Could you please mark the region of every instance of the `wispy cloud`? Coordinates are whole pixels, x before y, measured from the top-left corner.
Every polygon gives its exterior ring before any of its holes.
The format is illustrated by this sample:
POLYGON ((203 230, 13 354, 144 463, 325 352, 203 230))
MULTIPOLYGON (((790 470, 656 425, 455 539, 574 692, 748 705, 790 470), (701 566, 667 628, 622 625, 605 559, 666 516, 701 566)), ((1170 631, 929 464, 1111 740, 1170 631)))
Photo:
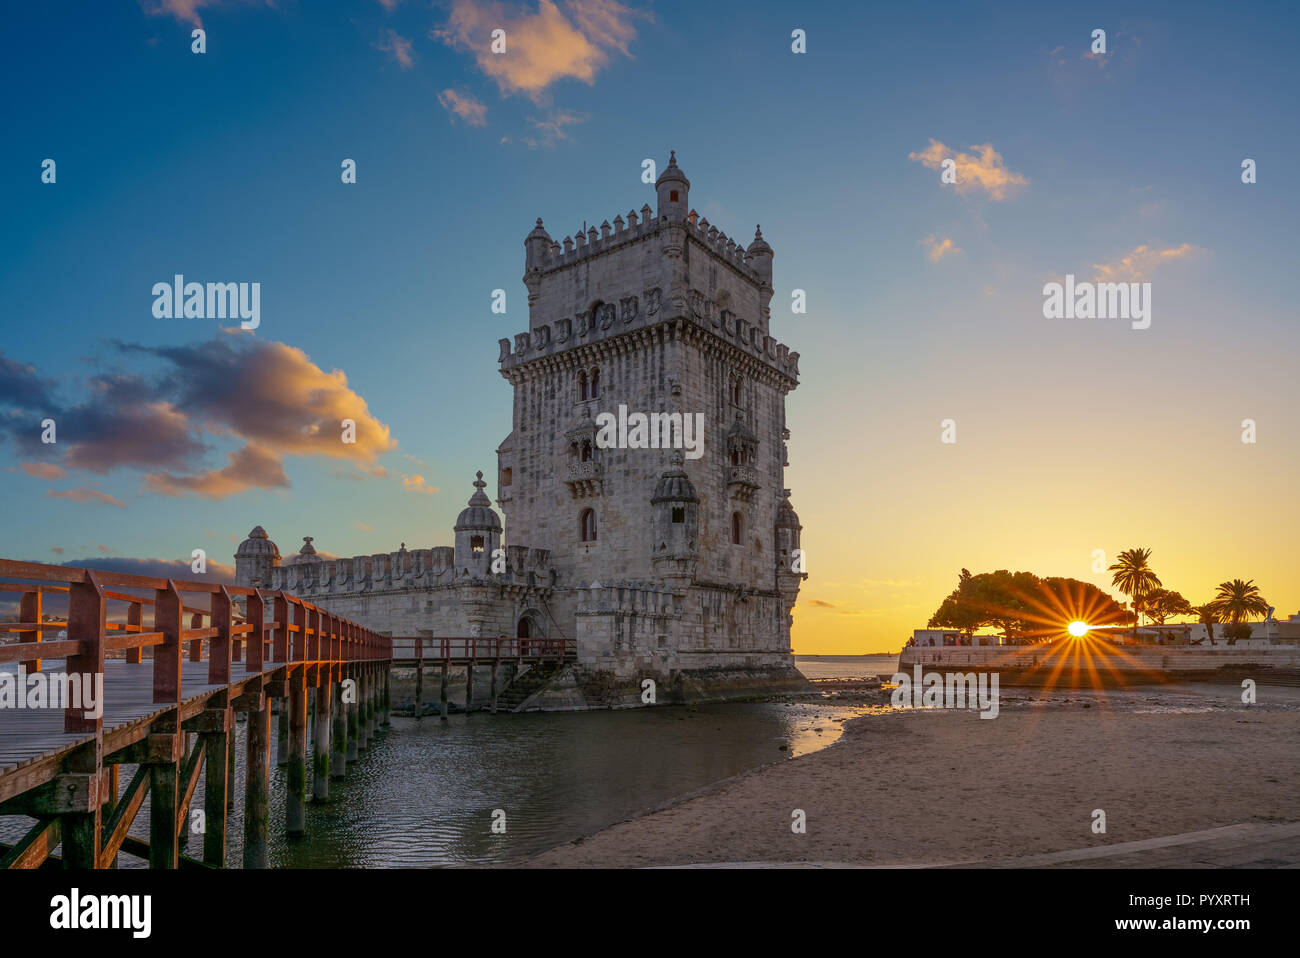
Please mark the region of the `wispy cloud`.
POLYGON ((454 116, 460 118, 472 126, 485 126, 487 107, 471 94, 459 92, 450 88, 438 93, 438 102, 454 116))
POLYGON ((528 147, 534 149, 553 147, 559 141, 570 139, 564 128, 586 122, 587 116, 569 111, 558 111, 544 118, 528 118, 536 133, 536 136, 523 136, 523 140, 528 147))
POLYGON ((125 503, 110 495, 101 491, 83 487, 59 491, 49 490, 47 494, 52 498, 63 499, 86 503, 98 503, 125 508, 125 503))
POLYGON ((956 247, 951 237, 944 237, 941 241, 931 234, 921 241, 927 251, 927 257, 933 262, 937 262, 947 255, 961 253, 963 249, 956 247))
POLYGON ((1161 249, 1142 244, 1112 264, 1094 264, 1094 281, 1113 282, 1138 282, 1147 279, 1158 266, 1206 251, 1191 244, 1184 243, 1176 247, 1161 249))
POLYGON ((950 159, 954 160, 956 176, 955 190, 960 194, 981 191, 995 201, 1005 201, 1016 188, 1026 185, 1029 181, 1026 177, 1007 168, 1002 156, 989 143, 971 146, 972 153, 957 151, 932 138, 924 151, 909 153, 909 159, 920 162, 929 169, 941 169, 945 160, 950 159))
POLYGON ((20 464, 22 469, 27 475, 37 478, 55 480, 64 478, 67 474, 64 469, 54 464, 44 463, 25 462, 20 464))
POLYGON ((383 52, 390 54, 403 70, 409 69, 414 65, 413 44, 411 40, 404 37, 391 28, 386 28, 380 40, 374 44, 375 48, 383 52))
MULTIPOLYGON (((236 4, 230 0, 140 0, 140 7, 149 16, 170 16, 180 22, 187 23, 200 28, 202 23, 199 11, 203 8, 231 7, 236 4)), ((275 8, 275 0, 237 0, 237 2, 246 5, 251 4, 264 5, 270 8, 275 8)))
POLYGON ((358 520, 353 523, 353 528, 365 532, 370 532, 374 531, 374 527, 358 520))
POLYGON ((831 602, 819 599, 808 599, 808 604, 815 607, 830 608, 835 608, 837 607, 836 603, 831 602))
POLYGON ((590 84, 615 54, 630 56, 629 45, 636 37, 635 21, 652 18, 648 12, 631 9, 613 0, 565 0, 562 7, 553 0, 540 0, 536 12, 499 2, 480 2, 476 0, 453 0, 446 24, 430 32, 433 38, 472 54, 479 69, 496 81, 503 96, 521 93, 539 102, 549 85, 569 77, 590 84), (506 52, 492 53, 491 33, 496 29, 505 30, 506 52))

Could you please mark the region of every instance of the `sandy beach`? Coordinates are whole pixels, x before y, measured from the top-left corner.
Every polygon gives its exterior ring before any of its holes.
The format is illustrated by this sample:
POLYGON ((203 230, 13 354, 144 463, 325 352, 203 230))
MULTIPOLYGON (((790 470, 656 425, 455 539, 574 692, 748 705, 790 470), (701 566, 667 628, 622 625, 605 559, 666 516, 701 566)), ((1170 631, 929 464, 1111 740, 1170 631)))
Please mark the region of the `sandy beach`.
POLYGON ((1243 823, 1300 822, 1300 689, 1268 689, 1270 705, 1244 706, 1235 701, 1240 689, 1203 686, 1171 708, 1167 702, 1144 712, 1139 694, 1124 709, 1064 703, 1012 705, 993 720, 980 720, 974 712, 913 711, 864 716, 847 722, 842 740, 824 750, 747 773, 665 809, 624 822, 529 860, 531 867, 643 867, 715 862, 829 862, 868 865, 935 865, 1001 861, 1035 854, 1123 843, 1243 823), (806 812, 806 835, 791 832, 792 810, 806 812), (1094 809, 1106 812, 1106 834, 1092 832, 1094 809))

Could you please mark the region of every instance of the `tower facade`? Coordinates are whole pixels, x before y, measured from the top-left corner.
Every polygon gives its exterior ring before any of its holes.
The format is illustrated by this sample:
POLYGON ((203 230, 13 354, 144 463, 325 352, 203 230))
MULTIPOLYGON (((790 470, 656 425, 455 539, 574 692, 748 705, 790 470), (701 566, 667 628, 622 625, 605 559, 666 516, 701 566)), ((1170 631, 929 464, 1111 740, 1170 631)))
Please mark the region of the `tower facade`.
POLYGON ((770 335, 773 251, 758 229, 746 249, 692 210, 690 184, 673 154, 656 183, 656 210, 647 205, 556 241, 539 221, 525 239, 525 285, 528 291, 529 329, 500 344, 500 371, 513 388, 513 430, 498 450, 498 502, 506 514, 506 539, 549 550, 558 573, 556 604, 573 610, 581 655, 606 668, 641 659, 671 658, 676 668, 789 661, 790 612, 804 574, 792 566, 784 477, 786 446, 785 398, 797 385, 799 356, 770 335), (647 604, 671 610, 669 617, 638 634, 627 601, 646 590, 673 598, 647 604), (648 425, 639 435, 633 425, 640 414, 648 425), (620 428, 602 430, 613 418, 620 428))

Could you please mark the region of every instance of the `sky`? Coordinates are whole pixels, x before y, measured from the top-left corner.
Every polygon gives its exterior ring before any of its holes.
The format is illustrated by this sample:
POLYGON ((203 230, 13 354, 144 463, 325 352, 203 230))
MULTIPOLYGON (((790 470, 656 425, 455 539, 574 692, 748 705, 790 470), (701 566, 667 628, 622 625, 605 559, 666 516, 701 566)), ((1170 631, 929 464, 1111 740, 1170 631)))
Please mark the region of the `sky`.
POLYGON ((757 222, 775 251, 772 335, 800 353, 801 384, 787 399, 791 501, 801 517, 808 575, 793 616, 796 653, 894 652, 936 609, 964 568, 1075 577, 1114 591, 1095 559, 1146 546, 1163 584, 1202 604, 1226 578, 1253 579, 1281 617, 1300 611, 1297 230, 1296 8, 1285 4, 1101 3, 1074 5, 704 3, 169 0, 11 6, 2 36, 6 147, 0 154, 0 444, 1 556, 37 561, 185 569, 201 547, 219 573, 252 526, 262 523, 287 557, 308 534, 322 553, 346 556, 447 544, 476 470, 495 476, 495 448, 510 430, 511 390, 496 370, 497 340, 527 329, 522 240, 539 216, 556 238, 652 201, 641 163, 676 151, 697 210, 730 235, 748 237, 757 222), (153 286, 179 273, 196 282, 260 282, 260 325, 154 316, 153 286), (1065 278, 1150 283, 1151 322, 1044 318, 1044 285, 1065 278), (357 443, 338 442, 338 421, 357 421, 357 443), (41 420, 54 418, 57 442, 41 443, 41 420), (496 288, 508 291, 505 315, 490 310, 496 288), (495 28, 505 29, 506 54, 489 50, 495 28), (356 183, 341 182, 343 160, 356 161, 356 183), (806 292, 807 312, 792 312, 793 290, 806 292))

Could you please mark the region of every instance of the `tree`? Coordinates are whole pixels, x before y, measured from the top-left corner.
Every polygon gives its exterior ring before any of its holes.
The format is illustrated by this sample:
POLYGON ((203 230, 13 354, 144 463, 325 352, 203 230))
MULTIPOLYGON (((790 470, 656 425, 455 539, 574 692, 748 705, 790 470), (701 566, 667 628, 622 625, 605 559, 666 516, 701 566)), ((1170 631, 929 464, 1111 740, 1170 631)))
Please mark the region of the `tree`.
POLYGON ((1251 626, 1247 623, 1244 622, 1240 623, 1229 623, 1224 628, 1224 635, 1227 640, 1228 645, 1234 645, 1239 640, 1249 639, 1252 633, 1251 626))
POLYGON ((1145 603, 1144 607, 1147 614, 1157 625, 1163 626, 1166 619, 1172 616, 1193 615, 1195 611, 1188 601, 1179 592, 1158 588, 1151 591, 1145 598, 1145 603))
POLYGON ((1161 582, 1149 565, 1152 550, 1143 548, 1136 548, 1120 552, 1117 562, 1108 567, 1108 571, 1113 572, 1112 584, 1132 599, 1134 617, 1133 637, 1136 641, 1138 618, 1145 609, 1146 598, 1155 589, 1161 587, 1161 582))
POLYGON ((1002 570, 974 575, 962 568, 957 588, 945 599, 929 621, 929 627, 958 629, 968 636, 983 626, 994 626, 1003 632, 1009 643, 1050 640, 1059 637, 1072 618, 1085 618, 1090 625, 1108 625, 1127 621, 1127 613, 1113 598, 1092 584, 1069 578, 1056 577, 1040 578, 1032 573, 1002 570))
MULTIPOLYGON (((1232 626, 1240 626, 1252 615, 1266 616, 1271 608, 1251 579, 1247 581, 1235 579, 1220 584, 1216 595, 1211 604, 1220 617, 1232 626)), ((1229 644, 1235 644, 1236 639, 1249 637, 1249 631, 1243 636, 1240 629, 1233 629, 1233 634, 1229 638, 1229 644)), ((1225 636, 1229 636, 1228 628, 1225 628, 1225 636)))
POLYGON ((1210 640, 1210 644, 1213 645, 1214 626, 1219 620, 1218 610, 1212 602, 1202 605, 1193 607, 1193 611, 1199 616, 1198 622, 1206 626, 1207 634, 1210 640))

